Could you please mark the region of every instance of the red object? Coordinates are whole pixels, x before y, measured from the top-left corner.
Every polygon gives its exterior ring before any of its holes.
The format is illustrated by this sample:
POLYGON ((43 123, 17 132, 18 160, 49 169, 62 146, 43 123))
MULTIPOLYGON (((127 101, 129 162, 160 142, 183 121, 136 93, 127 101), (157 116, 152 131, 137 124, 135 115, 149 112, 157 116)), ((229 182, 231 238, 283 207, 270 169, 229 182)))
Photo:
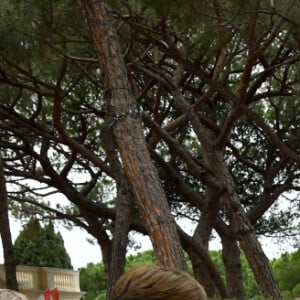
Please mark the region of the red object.
POLYGON ((56 288, 52 290, 50 290, 48 289, 43 292, 43 294, 44 300, 59 300, 59 296, 58 289, 56 288))
POLYGON ((50 295, 51 297, 51 291, 48 289, 44 291, 43 294, 45 300, 51 300, 50 295))
POLYGON ((52 300, 59 300, 59 296, 58 289, 56 288, 51 291, 52 300))

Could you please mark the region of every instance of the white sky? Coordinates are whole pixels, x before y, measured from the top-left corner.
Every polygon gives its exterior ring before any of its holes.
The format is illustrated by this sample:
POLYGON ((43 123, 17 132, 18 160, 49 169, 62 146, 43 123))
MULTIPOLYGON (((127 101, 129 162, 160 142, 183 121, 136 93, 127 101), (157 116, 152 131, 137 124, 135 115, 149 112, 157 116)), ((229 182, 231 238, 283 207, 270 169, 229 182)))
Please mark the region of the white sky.
MULTIPOLYGON (((71 230, 67 230, 62 226, 56 226, 55 230, 60 232, 64 240, 65 247, 71 259, 72 266, 76 270, 79 268, 85 267, 88 263, 96 263, 101 262, 101 253, 100 246, 97 244, 93 245, 86 240, 92 238, 84 231, 77 227, 71 230)), ((270 238, 262 238, 260 241, 265 252, 269 259, 276 258, 285 252, 292 252, 296 250, 292 247, 291 243, 280 241, 280 243, 270 238)), ((152 248, 149 238, 139 234, 134 235, 134 239, 142 245, 141 249, 138 250, 139 252, 147 250, 152 248)), ((12 218, 10 220, 10 226, 13 242, 17 237, 22 227, 21 222, 12 218)), ((54 194, 43 198, 44 200, 48 200, 54 207, 57 203, 61 204, 68 200, 61 194, 54 194)), ((182 220, 178 222, 182 229, 191 235, 194 227, 188 220, 182 220)), ((210 245, 210 250, 217 250, 222 249, 219 240, 213 240, 210 245)), ((0 236, 1 245, 0 246, 0 264, 3 264, 4 260, 3 255, 2 241, 0 236)), ((127 254, 134 254, 135 250, 129 250, 127 254)), ((111 194, 111 198, 115 195, 111 194)), ((294 197, 296 199, 295 194, 294 197)))
MULTIPOLYGON (((90 262, 96 263, 101 261, 101 254, 99 246, 95 245, 91 245, 86 239, 87 235, 83 231, 78 228, 73 229, 72 231, 68 231, 60 225, 59 230, 64 240, 65 247, 71 259, 71 262, 75 270, 81 267, 87 266, 85 265, 90 262)), ((22 229, 22 225, 17 221, 10 220, 10 226, 13 242, 17 237, 21 229, 22 229)), ((3 264, 4 260, 3 255, 3 246, 0 249, 0 264, 3 264)), ((55 231, 57 232, 58 230, 56 227, 55 231)))
MULTIPOLYGON (((86 240, 91 237, 88 234, 78 228, 71 229, 71 231, 60 226, 55 229, 57 231, 59 230, 64 240, 65 247, 71 259, 71 262, 75 270, 78 270, 78 268, 85 267, 89 263, 96 263, 101 262, 101 253, 99 245, 93 245, 86 240)), ((261 240, 262 245, 264 250, 266 254, 270 259, 279 257, 282 253, 296 251, 291 246, 285 243, 281 243, 280 246, 271 240, 266 238, 261 240)), ((15 220, 11 219, 10 224, 13 241, 16 239, 19 233, 22 228, 20 222, 15 220)), ((136 235, 135 239, 143 245, 139 252, 146 250, 151 249, 151 244, 148 237, 145 237, 141 235, 136 235)), ((220 249, 220 243, 217 241, 213 241, 211 245, 211 250, 216 250, 220 249)), ((3 249, 4 248, 0 247, 0 264, 3 264, 4 260, 3 255, 3 249)), ((182 226, 184 224, 180 224, 186 232, 190 234, 192 230, 187 226, 182 226)), ((134 250, 130 250, 127 254, 134 254, 134 250)))
MULTIPOLYGON (((72 230, 68 230, 61 226, 57 227, 56 225, 55 229, 56 233, 59 230, 64 240, 65 247, 71 259, 72 266, 76 271, 78 268, 85 267, 89 262, 96 263, 101 262, 102 259, 101 254, 100 246, 98 244, 92 245, 94 244, 89 243, 87 239, 91 239, 91 236, 86 233, 82 230, 76 227, 72 230)), ((10 222, 10 226, 13 242, 17 237, 22 227, 19 221, 11 219, 10 222)), ((142 249, 139 251, 143 251, 152 248, 148 237, 141 236, 137 237, 138 241, 142 243, 142 249)), ((0 237, 1 244, 0 251, 0 264, 3 264, 4 260, 3 254, 2 241, 0 237)), ((134 252, 130 250, 129 254, 133 254, 134 252)))

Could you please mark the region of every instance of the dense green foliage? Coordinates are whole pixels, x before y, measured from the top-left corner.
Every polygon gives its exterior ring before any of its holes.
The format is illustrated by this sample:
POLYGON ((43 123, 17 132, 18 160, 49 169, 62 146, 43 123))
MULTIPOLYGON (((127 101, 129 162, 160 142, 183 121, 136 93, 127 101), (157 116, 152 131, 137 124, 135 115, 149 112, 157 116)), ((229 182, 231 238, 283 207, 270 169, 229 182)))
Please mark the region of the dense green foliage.
MULTIPOLYGON (((242 241, 243 249, 250 261, 253 253, 249 244, 248 234, 286 237, 290 241, 291 237, 299 238, 300 128, 299 75, 300 51, 299 15, 299 1, 189 0, 188 5, 183 1, 122 1, 108 0, 113 10, 112 17, 116 26, 121 50, 136 103, 148 146, 159 175, 174 218, 188 218, 205 231, 200 235, 209 237, 211 228, 224 241, 229 238, 233 244, 242 241), (212 228, 200 227, 208 210, 212 228)), ((70 225, 81 226, 100 242, 103 256, 109 261, 115 226, 115 195, 126 195, 131 202, 131 194, 115 188, 124 171, 114 159, 120 156, 109 142, 114 140, 112 129, 117 116, 111 116, 106 101, 105 75, 99 65, 86 21, 76 1, 19 0, 2 0, 0 6, 0 153, 5 164, 11 213, 20 218, 30 218, 34 215, 46 220, 60 218, 70 225), (46 202, 45 191, 64 194, 69 204, 46 202), (62 113, 53 117, 58 110, 52 103, 61 103, 62 113), (58 130, 57 118, 65 132, 58 130)), ((93 297, 105 287, 105 280, 92 280, 99 272, 94 270, 83 284, 93 297)), ((24 241, 18 241, 17 253, 24 249, 21 258, 31 265, 38 254, 30 243, 24 247, 24 241)), ((257 287, 249 268, 244 267, 244 281, 249 297, 257 294, 257 287)), ((286 276, 280 267, 277 274, 282 289, 288 293, 297 288, 297 280, 281 281, 286 276)), ((143 226, 137 206, 132 204, 131 218, 133 230, 139 231, 143 226)), ((221 256, 212 252, 211 256, 218 266, 225 282, 221 256)), ((45 251, 51 247, 45 237, 40 239, 33 242, 45 251)), ((259 278, 264 273, 257 270, 256 275, 258 282, 275 282, 259 278)), ((234 286, 239 275, 225 283, 234 286)), ((291 264, 290 257, 285 257, 285 264, 291 264)), ((234 265, 240 265, 238 255, 234 265)), ((52 257, 51 264, 59 263, 52 257)))
POLYGON ((41 227, 39 221, 35 219, 31 219, 24 227, 15 241, 14 246, 15 255, 17 264, 20 265, 42 267, 51 267, 68 269, 72 269, 71 260, 65 248, 63 239, 60 233, 56 233, 52 223, 45 225, 45 227, 41 227))
POLYGON ((293 297, 300 296, 300 248, 298 251, 291 253, 286 253, 282 255, 279 259, 272 261, 272 265, 278 280, 281 290, 284 291, 287 296, 291 296, 293 297))
MULTIPOLYGON (((300 295, 300 249, 293 253, 289 253, 283 254, 280 258, 272 260, 271 264, 279 281, 280 288, 283 292, 283 296, 286 300, 291 299, 300 295)), ((104 300, 106 293, 106 282, 107 278, 105 273, 103 263, 94 264, 90 263, 84 268, 80 269, 80 287, 82 291, 87 291, 86 295, 81 300, 104 300)), ((243 273, 247 299, 251 299, 262 300, 263 298, 259 293, 258 287, 253 274, 244 256, 242 256, 243 273)), ((149 250, 135 255, 131 255, 127 257, 126 271, 138 265, 144 264, 148 264, 152 265, 156 264, 156 260, 154 256, 153 251, 149 250)), ((211 256, 221 273, 223 277, 225 277, 224 268, 221 251, 211 251, 211 256)), ((188 272, 192 272, 190 266, 188 272)))
POLYGON ((86 292, 82 299, 86 300, 90 300, 95 299, 99 294, 103 294, 106 289, 107 279, 106 272, 105 272, 103 263, 93 264, 94 263, 90 263, 84 268, 80 269, 80 284, 81 290, 86 292))

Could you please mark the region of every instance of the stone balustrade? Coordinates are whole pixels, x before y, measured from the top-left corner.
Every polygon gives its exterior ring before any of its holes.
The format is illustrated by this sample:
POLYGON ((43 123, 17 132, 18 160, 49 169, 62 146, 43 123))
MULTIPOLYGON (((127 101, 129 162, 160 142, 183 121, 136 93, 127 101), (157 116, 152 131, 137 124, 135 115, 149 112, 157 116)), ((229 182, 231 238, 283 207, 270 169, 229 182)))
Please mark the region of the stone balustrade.
MULTIPOLYGON (((17 279, 19 286, 19 290, 27 296, 29 300, 35 300, 44 290, 57 288, 59 292, 60 300, 78 300, 85 294, 80 291, 79 280, 79 272, 77 271, 63 269, 42 267, 21 266, 17 266, 17 279)), ((5 276, 4 265, 0 265, 0 288, 5 288, 5 276)))

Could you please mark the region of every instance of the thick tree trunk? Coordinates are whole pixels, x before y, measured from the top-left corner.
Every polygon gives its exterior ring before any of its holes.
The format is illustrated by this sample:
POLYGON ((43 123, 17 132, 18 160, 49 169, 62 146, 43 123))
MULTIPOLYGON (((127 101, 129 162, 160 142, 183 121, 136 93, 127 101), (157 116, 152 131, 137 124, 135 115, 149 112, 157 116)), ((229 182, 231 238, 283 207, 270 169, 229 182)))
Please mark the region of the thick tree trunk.
POLYGON ((227 298, 227 292, 226 287, 222 278, 221 277, 219 270, 218 270, 213 262, 210 257, 209 254, 203 246, 201 241, 196 241, 185 233, 178 225, 178 232, 179 232, 182 244, 185 250, 189 255, 189 256, 194 258, 198 257, 198 259, 204 262, 205 266, 209 273, 210 278, 214 281, 214 283, 218 289, 219 293, 222 298, 223 299, 227 298))
POLYGON ((254 229, 249 220, 238 199, 234 183, 230 173, 224 161, 223 153, 211 150, 206 152, 206 156, 210 163, 209 164, 213 173, 226 188, 220 198, 221 207, 228 218, 231 230, 236 238, 239 240, 240 246, 244 253, 254 274, 261 291, 265 298, 277 299, 281 299, 281 293, 277 282, 268 260, 258 240, 254 229))
POLYGON ((104 265, 104 266, 105 271, 108 275, 110 266, 111 261, 112 247, 112 243, 109 238, 104 227, 101 225, 100 227, 98 222, 91 222, 91 220, 85 214, 85 218, 86 218, 89 225, 92 230, 91 234, 95 237, 99 245, 100 245, 102 257, 102 261, 104 265))
POLYGON ((112 253, 108 279, 107 293, 106 298, 109 299, 112 288, 121 275, 125 272, 126 256, 126 252, 128 241, 128 236, 130 221, 130 199, 131 193, 128 186, 128 182, 126 178, 125 178, 118 183, 117 184, 116 214, 115 224, 113 234, 112 253))
MULTIPOLYGON (((192 265, 195 278, 204 286, 207 293, 208 297, 213 298, 217 293, 215 284, 211 278, 208 270, 204 261, 197 255, 191 252, 190 257, 192 265)), ((209 241, 211 234, 212 228, 209 211, 205 211, 201 213, 201 217, 193 235, 193 239, 198 242, 201 242, 204 248, 208 251, 209 249, 209 241)))
POLYGON ((223 252, 222 250, 225 273, 228 293, 228 297, 234 299, 245 299, 244 281, 243 280, 242 267, 240 259, 240 250, 238 246, 237 241, 229 238, 224 237, 222 238, 223 252))
MULTIPOLYGON (((238 197, 233 179, 227 166, 224 159, 224 149, 215 143, 216 137, 214 133, 204 127, 200 121, 198 116, 194 111, 190 109, 188 104, 180 93, 176 93, 176 86, 174 86, 174 99, 176 104, 187 116, 191 122, 194 130, 202 145, 204 162, 220 185, 220 193, 219 197, 220 209, 222 209, 229 221, 230 229, 240 244, 241 248, 245 254, 251 268, 262 293, 266 299, 281 299, 281 295, 279 287, 269 263, 268 259, 263 251, 261 246, 257 238, 255 231, 242 207, 238 197)), ((236 117, 235 113, 238 113, 238 109, 232 114, 236 117)))
MULTIPOLYGON (((87 222, 89 226, 89 232, 97 241, 100 246, 101 250, 102 257, 102 261, 104 265, 105 271, 108 275, 109 271, 109 267, 111 262, 112 247, 112 243, 107 233, 105 228, 99 219, 97 215, 95 215, 92 211, 88 211, 83 205, 80 205, 79 208, 83 217, 84 217, 87 222)), ((67 192, 65 195, 68 197, 67 192)))
POLYGON ((118 157, 118 153, 113 139, 111 139, 112 133, 108 127, 102 131, 104 141, 106 141, 103 145, 107 155, 107 159, 112 170, 112 172, 115 176, 117 193, 116 200, 116 217, 115 217, 113 234, 111 260, 109 269, 107 290, 106 299, 109 299, 113 287, 119 278, 125 271, 126 257, 126 253, 128 241, 128 235, 130 224, 130 208, 133 197, 131 189, 126 176, 125 175, 121 164, 118 157))
POLYGON ((78 0, 79 4, 85 13, 92 37, 99 63, 106 80, 106 99, 109 112, 112 116, 111 125, 113 128, 115 139, 121 155, 126 175, 131 184, 136 202, 140 208, 141 214, 147 228, 153 244, 154 251, 161 265, 172 267, 176 269, 186 270, 186 266, 180 242, 177 234, 175 221, 172 217, 164 192, 161 186, 157 172, 150 158, 144 137, 142 128, 135 105, 135 101, 131 93, 126 70, 114 29, 105 4, 94 0, 86 1, 78 0))
POLYGON ((2 242, 4 257, 5 270, 6 282, 6 288, 14 290, 18 290, 18 285, 16 275, 16 265, 15 260, 12 240, 11 235, 9 222, 8 207, 8 202, 6 186, 6 182, 4 174, 4 166, 3 161, 0 157, 0 230, 2 242))

